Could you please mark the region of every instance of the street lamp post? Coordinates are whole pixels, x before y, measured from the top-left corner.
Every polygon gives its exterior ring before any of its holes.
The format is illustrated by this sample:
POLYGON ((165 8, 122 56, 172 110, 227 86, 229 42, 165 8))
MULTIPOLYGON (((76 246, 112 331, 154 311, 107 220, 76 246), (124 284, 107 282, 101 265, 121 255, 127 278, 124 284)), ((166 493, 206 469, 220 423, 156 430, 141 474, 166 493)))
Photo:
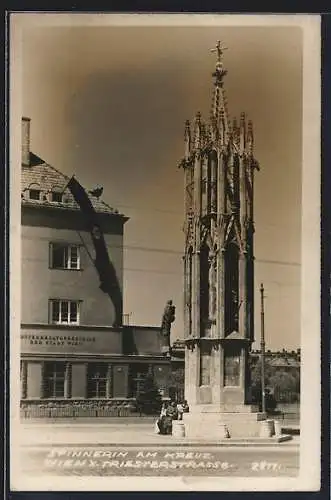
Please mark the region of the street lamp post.
POLYGON ((262 411, 264 414, 266 410, 265 397, 265 343, 264 320, 264 288, 262 282, 260 287, 261 301, 261 339, 260 343, 261 347, 261 380, 262 402, 262 411))

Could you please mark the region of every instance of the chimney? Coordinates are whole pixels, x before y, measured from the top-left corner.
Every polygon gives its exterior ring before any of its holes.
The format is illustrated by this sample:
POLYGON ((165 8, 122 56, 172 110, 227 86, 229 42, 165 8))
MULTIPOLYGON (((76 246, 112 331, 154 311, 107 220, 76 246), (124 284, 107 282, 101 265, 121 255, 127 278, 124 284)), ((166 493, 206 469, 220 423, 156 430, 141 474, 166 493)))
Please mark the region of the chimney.
POLYGON ((30 118, 24 117, 22 117, 22 165, 28 166, 30 163, 30 118))

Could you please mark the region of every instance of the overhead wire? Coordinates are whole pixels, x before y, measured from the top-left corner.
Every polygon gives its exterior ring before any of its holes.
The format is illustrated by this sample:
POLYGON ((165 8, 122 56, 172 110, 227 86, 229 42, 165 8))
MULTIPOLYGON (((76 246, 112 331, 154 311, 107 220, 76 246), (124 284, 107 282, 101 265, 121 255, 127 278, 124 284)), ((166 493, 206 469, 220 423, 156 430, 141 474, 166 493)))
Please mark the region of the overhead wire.
MULTIPOLYGON (((166 209, 155 207, 142 207, 123 204, 113 203, 117 207, 122 208, 126 208, 132 210, 142 211, 147 212, 155 212, 167 214, 172 215, 178 215, 184 217, 184 212, 181 212, 173 210, 166 209)), ((263 227, 280 227, 284 230, 284 224, 276 224, 268 222, 263 222, 263 224, 259 224, 263 227)))
MULTIPOLYGON (((183 256, 184 252, 179 250, 171 249, 166 249, 150 247, 134 245, 109 245, 108 243, 107 247, 110 253, 112 249, 118 249, 139 251, 146 252, 170 254, 183 256)), ((269 259, 262 259, 256 258, 253 260, 257 263, 276 265, 291 266, 298 267, 302 266, 300 262, 290 261, 273 260, 269 259)), ((87 249, 87 245, 83 242, 81 234, 77 231, 84 247, 87 249)), ((45 237, 46 238, 39 238, 41 239, 49 241, 49 238, 45 237)), ((28 238, 24 237, 24 239, 28 239, 35 240, 35 238, 28 238)), ((90 259, 93 261, 93 258, 90 259)))

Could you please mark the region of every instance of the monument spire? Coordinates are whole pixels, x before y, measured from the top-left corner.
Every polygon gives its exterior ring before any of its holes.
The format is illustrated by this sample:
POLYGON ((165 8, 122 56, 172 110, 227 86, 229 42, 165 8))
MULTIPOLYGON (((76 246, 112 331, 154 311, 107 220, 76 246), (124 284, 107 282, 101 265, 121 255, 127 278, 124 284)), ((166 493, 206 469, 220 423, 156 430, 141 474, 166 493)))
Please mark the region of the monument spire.
POLYGON ((224 77, 226 76, 227 72, 223 65, 223 51, 228 49, 224 45, 223 47, 220 41, 217 41, 216 47, 210 50, 212 52, 217 54, 217 58, 214 71, 212 75, 214 78, 214 88, 212 100, 211 116, 210 118, 213 136, 220 139, 222 145, 224 145, 229 133, 229 120, 228 116, 227 101, 224 88, 224 77))

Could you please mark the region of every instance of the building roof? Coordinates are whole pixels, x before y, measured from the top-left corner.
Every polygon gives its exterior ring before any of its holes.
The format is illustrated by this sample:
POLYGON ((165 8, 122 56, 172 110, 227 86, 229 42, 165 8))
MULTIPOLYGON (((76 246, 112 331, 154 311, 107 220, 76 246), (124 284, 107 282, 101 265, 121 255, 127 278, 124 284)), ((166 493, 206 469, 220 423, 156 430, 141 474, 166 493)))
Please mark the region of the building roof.
POLYGON ((294 359, 282 358, 279 357, 274 359, 269 362, 270 365, 276 367, 299 367, 300 365, 300 363, 294 359))
MULTIPOLYGON (((26 166, 22 164, 21 177, 21 202, 23 206, 42 206, 50 208, 68 210, 81 210, 72 196, 70 190, 65 188, 70 179, 55 168, 33 153, 30 153, 30 165, 26 166), (36 200, 29 198, 29 189, 40 190, 40 199, 36 200), (53 192, 63 193, 62 201, 52 201, 51 194, 53 192)), ((110 214, 124 216, 118 211, 101 200, 89 193, 89 196, 95 210, 99 213, 110 214)))
POLYGON ((297 367, 300 366, 300 362, 297 359, 289 358, 287 360, 289 366, 297 367))

